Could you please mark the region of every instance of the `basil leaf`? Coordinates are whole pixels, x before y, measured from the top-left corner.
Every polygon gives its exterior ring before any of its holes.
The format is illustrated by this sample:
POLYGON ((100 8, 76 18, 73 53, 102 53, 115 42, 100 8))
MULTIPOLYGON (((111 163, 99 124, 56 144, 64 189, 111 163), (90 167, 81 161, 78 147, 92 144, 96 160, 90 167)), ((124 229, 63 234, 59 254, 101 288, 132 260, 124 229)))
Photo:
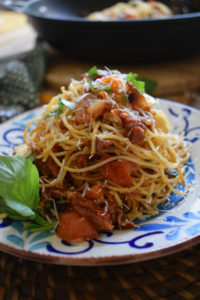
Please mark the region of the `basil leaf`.
POLYGON ((34 223, 31 223, 25 226, 24 226, 23 230, 29 230, 30 232, 41 231, 54 230, 56 227, 59 221, 52 219, 49 221, 46 220, 39 215, 39 213, 36 213, 36 217, 34 221, 34 223))
POLYGON ((58 102, 58 109, 55 110, 46 115, 45 118, 46 118, 59 115, 60 114, 63 112, 63 104, 61 100, 61 97, 58 102))
MULTIPOLYGON (((14 220, 22 220, 20 221, 26 220, 30 220, 34 219, 34 212, 28 208, 26 207, 22 204, 20 208, 26 210, 26 214, 29 210, 29 214, 30 213, 28 217, 25 217, 20 214, 8 206, 8 202, 6 201, 5 203, 4 201, 1 197, 0 200, 0 214, 5 214, 10 218, 14 220)), ((16 204, 17 205, 18 205, 17 201, 16 204)), ((11 205, 13 204, 12 202, 11 205)))
POLYGON ((4 213, 10 218, 16 220, 20 220, 25 221, 29 220, 35 222, 25 226, 24 230, 34 228, 34 231, 51 230, 55 229, 57 222, 56 220, 47 220, 41 216, 40 211, 39 204, 40 200, 39 193, 39 175, 36 166, 32 163, 30 159, 26 159, 22 157, 16 157, 0 156, 0 213, 4 213))
POLYGON ((0 212, 6 213, 10 218, 18 220, 28 220, 33 219, 37 216, 35 213, 39 205, 40 198, 39 195, 39 176, 37 168, 32 163, 29 159, 27 159, 20 157, 16 157, 0 156, 0 212))
POLYGON ((27 230, 31 232, 44 231, 48 231, 55 230, 56 224, 57 226, 57 221, 51 223, 49 223, 46 225, 41 226, 41 225, 36 224, 32 223, 34 224, 29 224, 26 226, 24 226, 23 230, 27 230))
POLYGON ((34 220, 37 224, 41 226, 45 226, 49 224, 49 222, 40 215, 40 211, 38 210, 36 214, 36 216, 34 220))
POLYGON ((96 66, 93 66, 88 72, 88 74, 91 80, 95 78, 95 76, 96 78, 98 74, 98 70, 96 66))
POLYGON ((36 161, 35 160, 35 157, 32 151, 27 157, 26 155, 26 159, 28 159, 32 162, 36 161))
POLYGON ((132 83, 136 89, 137 88, 141 93, 145 93, 145 82, 137 80, 136 79, 138 75, 131 72, 126 76, 126 80, 132 83))
POLYGON ((74 109, 76 104, 72 102, 65 100, 67 99, 61 98, 60 99, 61 103, 65 105, 67 107, 72 110, 74 109))

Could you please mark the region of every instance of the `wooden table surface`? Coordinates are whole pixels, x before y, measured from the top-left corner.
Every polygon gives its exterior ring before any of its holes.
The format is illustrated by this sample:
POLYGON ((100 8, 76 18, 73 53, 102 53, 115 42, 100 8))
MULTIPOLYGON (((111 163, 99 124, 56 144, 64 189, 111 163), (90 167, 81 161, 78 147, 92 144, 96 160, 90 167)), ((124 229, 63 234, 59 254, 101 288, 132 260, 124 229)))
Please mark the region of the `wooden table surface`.
MULTIPOLYGON (((194 100, 200 89, 200 55, 194 57, 186 58, 182 60, 150 64, 142 65, 106 65, 111 69, 117 69, 123 72, 127 73, 131 72, 136 73, 141 77, 153 80, 157 83, 157 87, 153 92, 153 96, 169 99, 188 104, 194 100)), ((66 86, 69 82, 70 78, 79 79, 81 74, 88 71, 94 64, 101 68, 105 67, 94 62, 84 62, 75 60, 67 59, 64 57, 58 56, 53 58, 48 66, 46 74, 46 83, 49 88, 58 92, 60 86, 66 86)))

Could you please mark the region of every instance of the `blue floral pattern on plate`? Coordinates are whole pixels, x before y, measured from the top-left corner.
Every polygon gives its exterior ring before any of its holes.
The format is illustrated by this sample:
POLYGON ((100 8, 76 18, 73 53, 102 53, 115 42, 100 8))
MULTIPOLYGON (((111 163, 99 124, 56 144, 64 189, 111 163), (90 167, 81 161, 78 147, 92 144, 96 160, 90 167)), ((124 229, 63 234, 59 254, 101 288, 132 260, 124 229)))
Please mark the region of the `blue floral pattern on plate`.
MULTIPOLYGON (((190 191, 184 198, 171 193, 170 200, 159 207, 160 213, 156 216, 152 218, 147 218, 137 222, 138 227, 133 230, 127 230, 102 233, 98 239, 77 245, 72 245, 61 240, 52 232, 46 232, 32 233, 22 231, 23 223, 19 221, 12 221, 7 218, 0 220, 0 245, 7 244, 15 249, 22 250, 28 253, 36 253, 43 257, 47 255, 67 258, 74 257, 78 259, 120 256, 132 255, 135 260, 140 259, 140 254, 150 253, 156 251, 164 249, 170 249, 171 246, 189 241, 195 237, 200 236, 200 193, 198 190, 200 163, 198 159, 199 153, 198 149, 200 145, 200 125, 199 127, 200 112, 186 106, 167 101, 161 100, 160 105, 166 113, 172 125, 173 132, 178 133, 185 132, 184 138, 191 143, 191 158, 188 162, 186 168, 185 173, 187 184, 192 183, 193 185, 190 191)), ((23 132, 28 121, 42 113, 40 108, 25 113, 1 125, 0 136, 0 154, 6 155, 10 154, 12 148, 23 142, 23 132)))

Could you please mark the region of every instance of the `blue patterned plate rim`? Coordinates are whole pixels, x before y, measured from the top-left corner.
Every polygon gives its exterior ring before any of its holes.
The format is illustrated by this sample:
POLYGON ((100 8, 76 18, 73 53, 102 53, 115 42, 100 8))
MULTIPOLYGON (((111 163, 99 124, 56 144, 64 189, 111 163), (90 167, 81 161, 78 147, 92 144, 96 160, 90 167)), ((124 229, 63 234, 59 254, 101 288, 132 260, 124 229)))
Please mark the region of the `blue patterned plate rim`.
MULTIPOLYGON (((60 240, 53 232, 30 233, 22 231, 23 225, 21 221, 12 221, 6 218, 0 221, 0 249, 10 254, 33 260, 57 264, 88 266, 116 264, 128 263, 150 259, 173 253, 194 245, 200 241, 200 192, 197 185, 200 181, 200 163, 198 159, 199 155, 200 137, 200 111, 194 108, 167 100, 160 100, 160 107, 166 112, 175 133, 185 132, 185 139, 191 143, 191 158, 186 166, 186 177, 187 184, 191 183, 193 187, 189 193, 184 197, 177 196, 173 194, 170 197, 170 201, 159 208, 160 212, 156 217, 143 220, 138 222, 139 228, 132 230, 127 230, 102 233, 99 238, 92 241, 85 242, 80 245, 72 245, 60 240)), ((8 155, 13 147, 22 143, 23 139, 23 131, 28 121, 37 115, 41 114, 42 108, 37 108, 26 112, 0 125, 0 154, 8 155)))

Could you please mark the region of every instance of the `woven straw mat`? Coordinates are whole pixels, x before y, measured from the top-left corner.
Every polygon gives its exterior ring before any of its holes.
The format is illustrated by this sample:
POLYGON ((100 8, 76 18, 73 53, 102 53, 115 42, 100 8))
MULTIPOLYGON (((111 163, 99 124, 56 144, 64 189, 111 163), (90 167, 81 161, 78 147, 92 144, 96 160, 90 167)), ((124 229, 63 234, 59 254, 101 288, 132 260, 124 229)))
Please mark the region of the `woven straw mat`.
POLYGON ((143 300, 150 299, 161 300, 168 299, 172 300, 183 299, 200 299, 200 244, 194 247, 172 255, 148 261, 125 265, 101 267, 78 267, 51 265, 28 261, 5 254, 0 251, 0 300, 74 300, 143 300))

